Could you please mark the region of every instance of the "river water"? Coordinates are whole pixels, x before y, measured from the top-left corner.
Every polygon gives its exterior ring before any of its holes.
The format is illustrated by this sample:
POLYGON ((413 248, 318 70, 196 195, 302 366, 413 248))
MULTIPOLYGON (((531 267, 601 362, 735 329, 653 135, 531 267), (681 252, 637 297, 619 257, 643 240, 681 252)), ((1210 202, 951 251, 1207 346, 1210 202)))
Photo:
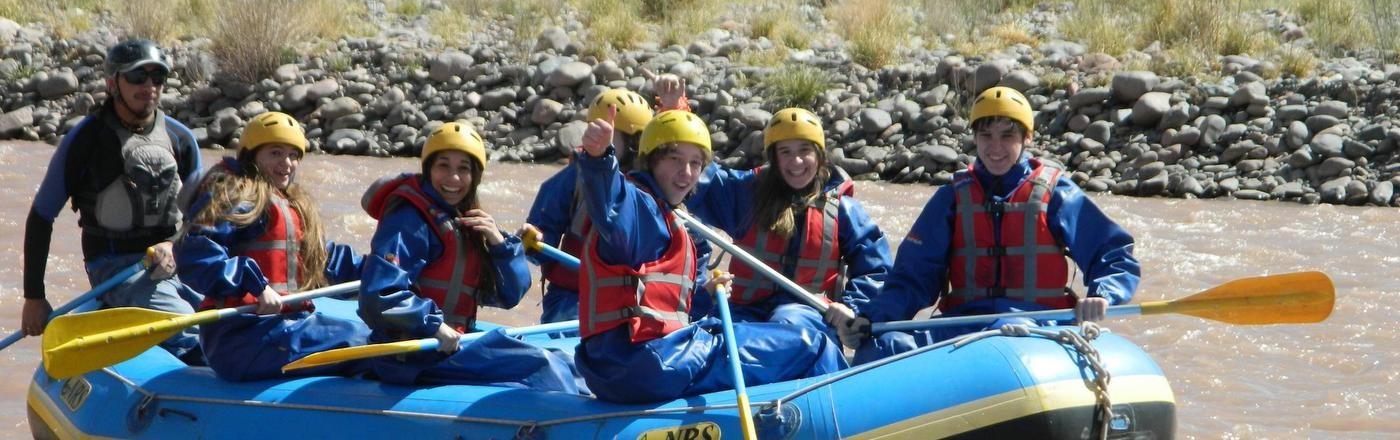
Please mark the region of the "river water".
MULTIPOLYGON (((1178 407, 1178 433, 1180 438, 1400 438, 1400 327, 1394 302, 1400 294, 1400 211, 1392 208, 1305 206, 1290 203, 1219 200, 1147 199, 1094 194, 1095 203, 1135 235, 1145 278, 1135 302, 1181 298, 1237 278, 1318 269, 1332 276, 1337 288, 1337 307, 1326 323, 1303 325, 1234 326, 1187 316, 1166 315, 1122 318, 1104 323, 1106 327, 1142 346, 1164 368, 1175 393, 1178 407)), ((419 169, 415 159, 312 155, 302 162, 299 179, 318 195, 329 238, 365 250, 375 224, 358 206, 363 189, 378 176, 419 169)), ((0 142, 0 193, 9 194, 10 202, 0 206, 0 239, 6 253, 0 268, 0 328, 5 336, 17 329, 21 297, 21 258, 25 217, 54 147, 38 143, 0 142)), ((540 182, 559 169, 558 165, 489 164, 481 191, 484 205, 504 228, 513 230, 522 222, 540 182)), ((0 438, 28 438, 24 404, 28 381, 39 358, 39 338, 26 338, 0 354, 0 438)), ((931 186, 859 182, 856 193, 896 247, 934 190, 931 186)), ((56 306, 89 288, 82 270, 75 215, 66 209, 57 221, 47 277, 49 296, 56 306)), ((484 319, 518 325, 531 324, 539 315, 538 285, 515 311, 485 310, 484 319)), ((205 165, 213 164, 222 152, 204 151, 205 165)))

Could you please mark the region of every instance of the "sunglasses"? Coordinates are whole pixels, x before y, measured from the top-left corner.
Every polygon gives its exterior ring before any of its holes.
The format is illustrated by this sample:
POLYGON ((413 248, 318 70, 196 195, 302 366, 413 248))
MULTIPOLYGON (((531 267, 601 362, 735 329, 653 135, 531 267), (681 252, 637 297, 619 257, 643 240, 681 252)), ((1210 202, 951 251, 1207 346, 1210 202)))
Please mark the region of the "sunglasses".
POLYGON ((120 74, 129 83, 139 85, 145 84, 149 80, 153 80, 155 85, 159 86, 165 84, 169 75, 167 71, 156 69, 158 70, 150 71, 143 69, 136 69, 120 74))

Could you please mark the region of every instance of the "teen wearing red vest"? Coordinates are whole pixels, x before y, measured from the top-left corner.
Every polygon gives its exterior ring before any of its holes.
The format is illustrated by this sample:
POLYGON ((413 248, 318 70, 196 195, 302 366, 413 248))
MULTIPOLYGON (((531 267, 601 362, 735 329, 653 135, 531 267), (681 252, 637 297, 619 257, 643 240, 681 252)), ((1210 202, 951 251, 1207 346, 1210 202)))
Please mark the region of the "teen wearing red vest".
MULTIPOLYGON (((228 157, 210 170, 199 185, 200 196, 190 209, 197 214, 178 243, 176 252, 181 279, 206 295, 201 309, 257 304, 257 314, 246 314, 202 325, 200 340, 210 367, 223 379, 239 381, 281 377, 280 367, 314 352, 364 344, 369 331, 360 320, 347 320, 313 312, 310 304, 282 304, 281 296, 358 278, 360 258, 350 247, 324 241, 322 224, 315 200, 294 180, 308 143, 299 124, 291 115, 269 111, 250 120, 240 139, 237 158, 228 157)), ((350 374, 361 370, 360 362, 293 372, 297 375, 350 374)))
MULTIPOLYGON (((732 377, 726 369, 718 367, 725 357, 720 322, 714 317, 691 323, 689 310, 697 295, 708 295, 702 262, 708 258, 709 246, 691 238, 672 213, 693 190, 702 171, 711 159, 709 131, 703 122, 690 112, 676 110, 659 113, 642 132, 639 166, 626 177, 620 171, 615 149, 610 144, 614 128, 609 120, 593 121, 586 131, 582 150, 576 158, 591 227, 586 231, 580 283, 580 333, 583 339, 576 350, 577 366, 590 387, 600 399, 621 402, 652 402, 732 388, 732 377)), ((824 374, 846 367, 839 346, 819 332, 795 326, 766 323, 747 323, 733 326, 745 362, 764 366, 744 370, 746 384, 754 385, 824 374)))
MULTIPOLYGON (((525 222, 519 233, 523 235, 527 229, 536 229, 541 242, 557 246, 561 250, 576 257, 581 255, 582 233, 587 217, 582 199, 576 167, 570 164, 542 183, 525 222)), ((590 122, 614 115, 614 142, 620 152, 619 166, 625 174, 632 168, 642 130, 654 116, 653 110, 639 93, 616 87, 599 93, 587 110, 586 120, 590 122)), ((545 285, 540 322, 545 323, 578 319, 578 272, 545 258, 539 261, 545 285)), ((666 74, 655 77, 655 85, 662 111, 673 109, 688 109, 683 82, 674 75, 666 74)))
MULTIPOLYGON (((965 171, 957 173, 953 183, 940 188, 928 203, 898 250, 898 258, 880 294, 860 310, 860 317, 838 323, 844 340, 860 340, 869 323, 911 319, 917 311, 936 303, 944 316, 1000 313, 1009 311, 1073 308, 1078 321, 1102 320, 1108 306, 1130 301, 1140 280, 1140 265, 1132 254, 1133 236, 1106 216, 1058 167, 1030 157, 1025 151, 1034 130, 1033 113, 1025 96, 1013 89, 995 86, 979 94, 970 113, 978 159, 965 171), (1082 271, 1087 293, 1082 299, 1068 289, 1066 253, 1082 271)), ((857 364, 986 327, 966 326, 912 334, 893 331, 863 342, 856 356, 857 364)), ((1023 318, 1015 321, 1034 324, 1023 318)))
MULTIPOLYGON (((891 256, 884 235, 854 196, 853 183, 841 170, 828 164, 822 123, 813 112, 798 108, 786 108, 774 114, 764 131, 766 166, 752 170, 727 170, 712 164, 701 184, 700 195, 688 202, 699 218, 731 235, 741 247, 810 292, 823 296, 823 300, 857 310, 877 292, 891 267, 891 256)), ((737 321, 765 321, 804 326, 828 333, 834 340, 836 333, 823 322, 823 316, 786 292, 776 291, 777 285, 741 262, 731 260, 734 282, 731 310, 737 321)))
POLYGON ((382 178, 369 188, 361 202, 368 213, 379 221, 363 271, 359 314, 373 331, 369 339, 375 343, 434 337, 441 342, 438 350, 370 360, 378 379, 392 383, 447 383, 492 384, 578 393, 567 353, 550 352, 509 337, 498 331, 459 348, 460 335, 474 331, 478 307, 514 308, 530 287, 530 275, 519 238, 501 233, 492 217, 480 206, 478 191, 486 163, 485 146, 481 137, 467 124, 445 122, 428 137, 421 155, 422 174, 412 173, 382 178))

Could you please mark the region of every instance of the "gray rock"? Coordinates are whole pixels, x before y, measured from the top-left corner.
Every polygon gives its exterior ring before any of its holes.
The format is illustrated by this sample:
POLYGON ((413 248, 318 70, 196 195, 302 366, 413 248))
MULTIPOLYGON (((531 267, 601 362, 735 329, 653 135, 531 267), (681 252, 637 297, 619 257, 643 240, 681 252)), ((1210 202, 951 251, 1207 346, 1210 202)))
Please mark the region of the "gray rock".
POLYGON ((1162 141, 1163 145, 1178 145, 1193 146, 1199 143, 1201 136, 1201 131, 1195 127, 1191 126, 1185 126, 1178 132, 1171 136, 1164 137, 1162 141))
POLYGON ((1331 157, 1324 160, 1316 166, 1318 176, 1325 178, 1329 178, 1344 174, 1349 174, 1350 169, 1357 165, 1354 161, 1341 157, 1331 157))
POLYGON ((1155 88, 1159 82, 1159 78, 1155 73, 1148 71, 1130 71, 1116 73, 1111 80, 1112 97, 1117 101, 1125 103, 1138 101, 1141 96, 1155 88))
POLYGON ((1169 181, 1169 177, 1167 173, 1163 172, 1139 181, 1136 188, 1137 195, 1144 196, 1153 196, 1165 193, 1169 181))
POLYGON ((547 83, 552 86, 559 87, 572 87, 582 82, 593 74, 593 68, 587 64, 575 61, 563 64, 550 73, 547 83))
POLYGON ((1343 154, 1347 157, 1358 159, 1371 157, 1376 151, 1376 149, 1370 145, 1350 138, 1343 140, 1343 154))
POLYGON ((363 128, 367 119, 365 115, 360 113, 355 113, 353 114, 347 114, 337 118, 333 119, 330 127, 331 131, 349 128, 363 128))
POLYGON ((1241 189, 1231 193, 1232 196, 1238 199, 1263 201, 1270 199, 1271 195, 1262 191, 1253 189, 1241 189))
POLYGON ((567 49, 570 42, 570 36, 563 28, 556 26, 550 26, 542 31, 536 41, 534 51, 542 51, 551 50, 557 53, 562 53, 567 49))
POLYGON ((959 155, 957 151, 950 147, 942 145, 924 145, 917 149, 919 157, 929 159, 941 164, 951 164, 956 162, 959 155))
POLYGON ((492 90, 482 95, 479 107, 483 109, 493 111, 497 110, 515 101, 517 90, 513 87, 505 87, 492 90))
POLYGON ((767 125, 772 116, 770 112, 754 106, 745 106, 737 109, 731 121, 736 121, 744 126, 754 130, 760 130, 767 125))
POLYGON ((429 60, 428 71, 429 78, 437 82, 445 82, 454 76, 460 77, 464 76, 471 67, 474 62, 473 58, 469 55, 460 51, 453 50, 441 53, 429 60))
POLYGON ((1264 105, 1268 105, 1268 98, 1267 91, 1264 84, 1260 82, 1249 82, 1238 88, 1231 96, 1229 100, 1230 107, 1234 107, 1264 105))
POLYGON ((1301 121, 1295 120, 1290 122, 1284 137, 1285 144, 1291 148, 1297 149, 1306 145, 1310 138, 1310 133, 1306 124, 1301 121))
POLYGON ((308 102, 307 98, 310 85, 306 84, 296 84, 288 87, 282 92, 282 96, 279 102, 281 109, 286 112, 295 112, 305 107, 308 102))
POLYGON ((1131 116, 1134 125, 1145 127, 1157 126, 1166 112, 1171 109, 1170 96, 1169 94, 1158 92, 1148 92, 1139 97, 1133 108, 1131 116))
POLYGON ((328 121, 332 121, 346 115, 359 113, 363 110, 361 104, 352 98, 348 97, 339 97, 321 106, 320 111, 322 119, 328 121))
POLYGON ((1287 157, 1287 164, 1294 169, 1301 169, 1305 168, 1313 163, 1314 157, 1310 149, 1306 148, 1302 148, 1295 151, 1287 157))
POLYGON ((1067 122, 1067 128, 1073 132, 1082 132, 1088 127, 1092 120, 1088 115, 1078 114, 1069 118, 1067 122))
POLYGON ((28 127, 34 124, 34 107, 31 105, 27 105, 18 109, 0 115, 0 139, 8 139, 20 132, 23 128, 28 127))
POLYGON ((1379 124, 1368 124, 1360 129, 1356 135, 1356 139, 1362 141, 1382 141, 1386 139, 1386 126, 1379 124))
POLYGON ((288 63, 277 67, 272 74, 272 79, 277 82, 282 83, 287 83, 296 80, 300 71, 298 65, 292 63, 288 63))
POLYGON ((330 153, 337 154, 343 154, 364 155, 368 150, 368 144, 364 141, 368 140, 364 131, 357 129, 341 129, 333 131, 326 141, 326 148, 330 153))
POLYGON ((1347 196, 1347 185, 1352 182, 1352 176, 1344 176, 1326 181, 1318 188, 1323 202, 1334 204, 1340 204, 1345 203, 1347 196))
POLYGON ((79 81, 77 77, 73 72, 65 70, 54 74, 43 80, 37 84, 37 90, 40 96, 45 99, 52 99, 68 95, 79 90, 79 81))
POLYGON ((1069 98, 1069 103, 1072 108, 1078 108, 1103 103, 1110 97, 1110 89, 1103 87, 1094 87, 1080 90, 1069 98))
POLYGON ((863 132, 872 134, 882 132, 893 123, 891 115, 886 111, 874 108, 867 108, 860 111, 857 115, 857 120, 860 127, 863 132))
POLYGON ((1290 199, 1300 197, 1305 193, 1301 183, 1296 181, 1292 182, 1286 182, 1277 186, 1270 192, 1270 196, 1276 199, 1290 199))
POLYGON ((1001 78, 1000 85, 1015 89, 1024 93, 1040 85, 1040 81, 1038 77, 1029 71, 1018 69, 1007 74, 1001 78))
POLYGON ((1003 78, 1015 65, 1014 61, 1006 60, 994 60, 982 64, 977 67, 974 76, 973 93, 976 94, 999 84, 1003 78))
POLYGON ((1199 197, 1204 194, 1204 189, 1198 180, 1189 175, 1183 175, 1179 183, 1174 188, 1173 193, 1179 196, 1192 195, 1190 196, 1199 197))
POLYGON ((1322 133, 1313 137, 1309 145, 1314 154, 1319 157, 1328 158, 1342 156, 1343 139, 1338 135, 1330 133, 1322 133))
POLYGON ((244 121, 237 115, 237 110, 233 108, 226 108, 216 113, 213 120, 208 126, 210 139, 216 142, 221 142, 229 138, 240 128, 244 125, 244 121))
POLYGON ((316 82, 311 85, 307 91, 306 99, 310 102, 317 102, 322 99, 334 96, 339 92, 339 84, 334 78, 328 78, 316 82))
POLYGON ((1113 124, 1107 121, 1094 121, 1084 131, 1085 137, 1102 143, 1107 144, 1111 136, 1113 124))
POLYGON ((1086 137, 1079 140, 1079 147, 1083 150, 1093 154, 1101 153, 1105 150, 1105 146, 1102 142, 1086 137))
POLYGON ((540 99, 535 105, 531 114, 531 122, 539 126, 545 126, 556 121, 564 108, 563 104, 557 101, 550 99, 540 99))
POLYGON ((263 103, 260 101, 249 101, 238 107, 238 114, 241 118, 248 119, 266 112, 267 110, 263 103))
POLYGON ((597 64, 593 69, 593 75, 599 80, 603 82, 620 81, 625 79, 625 72, 619 67, 615 61, 611 60, 607 60, 597 64))
POLYGON ((582 144, 583 136, 587 128, 587 123, 582 121, 573 121, 566 124, 559 129, 558 138, 559 147, 565 155, 568 155, 582 144))
POLYGON ((1219 115, 1211 115, 1204 118, 1198 127, 1201 133, 1199 141, 1200 146, 1210 147, 1215 145, 1220 135, 1224 132, 1227 127, 1227 121, 1219 115))
POLYGON ((1327 115, 1315 115, 1309 117, 1304 121, 1310 133, 1319 133, 1327 129, 1337 125, 1340 121, 1335 117, 1327 115))
POLYGON ((1389 181, 1382 181, 1376 183, 1375 187, 1371 189, 1368 203, 1377 206, 1389 206, 1390 201, 1394 197, 1395 191, 1394 185, 1389 181))
POLYGON ((406 95, 404 91, 397 87, 391 87, 383 92, 366 110, 371 113, 377 115, 384 115, 406 100, 406 95))
POLYGON ((1344 119, 1348 117, 1348 105, 1344 102, 1333 100, 1320 102, 1313 111, 1313 115, 1328 116, 1338 119, 1344 119))
POLYGON ((1277 113, 1279 118, 1284 121, 1299 121, 1305 119, 1308 115, 1307 106, 1295 104, 1296 105, 1286 105, 1279 108, 1277 113))

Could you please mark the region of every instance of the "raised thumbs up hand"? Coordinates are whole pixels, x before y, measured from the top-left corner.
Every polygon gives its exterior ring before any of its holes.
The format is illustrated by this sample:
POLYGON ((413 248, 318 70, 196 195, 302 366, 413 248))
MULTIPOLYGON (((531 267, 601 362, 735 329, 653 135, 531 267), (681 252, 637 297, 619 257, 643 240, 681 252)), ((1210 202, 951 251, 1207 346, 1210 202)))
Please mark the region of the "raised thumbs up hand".
POLYGON ((607 119, 599 119, 589 122, 584 134, 581 147, 586 153, 592 157, 600 157, 606 154, 607 148, 611 143, 614 135, 614 123, 617 112, 617 107, 610 105, 607 119))

